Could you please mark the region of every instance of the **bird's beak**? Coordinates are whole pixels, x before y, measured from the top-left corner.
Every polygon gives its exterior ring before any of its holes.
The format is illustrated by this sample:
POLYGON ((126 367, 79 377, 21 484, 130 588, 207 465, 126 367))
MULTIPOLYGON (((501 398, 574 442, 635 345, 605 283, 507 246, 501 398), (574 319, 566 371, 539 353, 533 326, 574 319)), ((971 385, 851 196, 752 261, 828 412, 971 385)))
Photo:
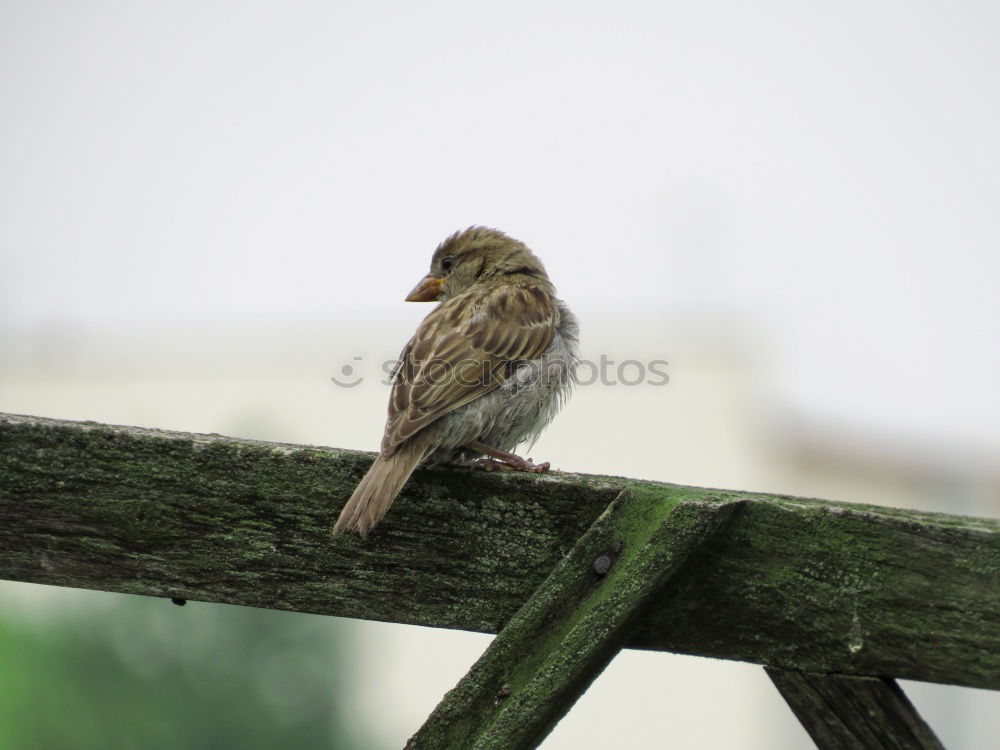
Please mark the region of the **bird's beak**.
POLYGON ((429 274, 420 281, 408 295, 405 301, 412 302, 422 302, 435 301, 439 299, 442 293, 443 278, 436 277, 429 274))

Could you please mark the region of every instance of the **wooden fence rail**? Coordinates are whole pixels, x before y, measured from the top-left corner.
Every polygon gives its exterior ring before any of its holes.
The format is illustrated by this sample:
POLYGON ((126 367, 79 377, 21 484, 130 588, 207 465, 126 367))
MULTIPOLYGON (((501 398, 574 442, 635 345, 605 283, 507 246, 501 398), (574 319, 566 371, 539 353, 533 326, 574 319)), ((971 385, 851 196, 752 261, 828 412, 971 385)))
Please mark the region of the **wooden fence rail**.
MULTIPOLYGON (((725 491, 578 474, 526 475, 443 468, 418 471, 381 526, 366 540, 328 534, 331 522, 372 459, 370 453, 0 414, 0 578, 31 582, 498 633, 536 595, 560 562, 571 559, 590 530, 626 491, 629 507, 586 574, 634 597, 610 655, 621 645, 766 664, 787 698, 806 683, 780 679, 781 672, 885 678, 901 678, 1000 689, 1000 521, 744 492, 725 491), (656 588, 642 585, 650 569, 634 559, 615 577, 599 571, 651 539, 663 508, 726 507, 724 524, 665 566, 656 588)), ((562 607, 559 625, 567 634, 605 606, 600 597, 595 606, 562 607)))

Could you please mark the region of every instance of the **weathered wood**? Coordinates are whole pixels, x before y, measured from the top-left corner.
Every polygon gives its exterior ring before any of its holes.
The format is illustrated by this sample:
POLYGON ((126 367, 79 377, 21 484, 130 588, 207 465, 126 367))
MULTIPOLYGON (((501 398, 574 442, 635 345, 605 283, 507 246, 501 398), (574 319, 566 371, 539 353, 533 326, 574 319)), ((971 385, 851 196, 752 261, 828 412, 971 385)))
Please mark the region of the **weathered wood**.
POLYGON ((767 668, 767 673, 820 750, 944 750, 943 746, 893 679, 885 678, 819 674, 767 668))
POLYGON ((691 552, 730 518, 740 502, 663 502, 657 493, 626 489, 600 516, 512 618, 458 686, 447 695, 407 746, 408 750, 528 750, 538 745, 626 642, 639 615, 673 574, 681 568, 691 552))
POLYGON ((821 673, 882 675, 1000 689, 1000 521, 581 475, 520 475, 439 468, 417 472, 384 521, 368 540, 329 536, 329 526, 371 460, 371 455, 340 450, 4 415, 0 419, 0 577, 15 580, 491 632, 497 632, 626 484, 657 494, 662 502, 746 500, 739 517, 688 560, 683 578, 670 582, 640 622, 631 646, 734 659, 821 673))

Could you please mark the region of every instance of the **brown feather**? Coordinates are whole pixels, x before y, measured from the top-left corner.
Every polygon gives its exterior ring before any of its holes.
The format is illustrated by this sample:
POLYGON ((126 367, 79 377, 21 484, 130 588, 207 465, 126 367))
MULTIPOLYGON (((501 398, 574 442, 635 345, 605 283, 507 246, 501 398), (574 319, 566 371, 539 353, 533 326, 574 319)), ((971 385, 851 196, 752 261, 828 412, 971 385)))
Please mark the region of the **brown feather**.
POLYGON ((411 440, 390 456, 379 455, 359 484, 344 507, 333 529, 334 534, 350 531, 354 531, 364 538, 386 513, 407 480, 424 456, 427 441, 411 440))
POLYGON ((403 361, 397 369, 381 451, 389 457, 405 441, 439 418, 500 386, 508 374, 507 361, 537 358, 548 347, 554 334, 557 317, 550 294, 529 279, 527 288, 504 284, 481 285, 443 303, 426 317, 402 354, 403 361), (471 362, 478 374, 473 383, 455 375, 471 362), (492 377, 480 377, 483 372, 490 373, 492 377), (465 321, 456 327, 455 320, 465 321))

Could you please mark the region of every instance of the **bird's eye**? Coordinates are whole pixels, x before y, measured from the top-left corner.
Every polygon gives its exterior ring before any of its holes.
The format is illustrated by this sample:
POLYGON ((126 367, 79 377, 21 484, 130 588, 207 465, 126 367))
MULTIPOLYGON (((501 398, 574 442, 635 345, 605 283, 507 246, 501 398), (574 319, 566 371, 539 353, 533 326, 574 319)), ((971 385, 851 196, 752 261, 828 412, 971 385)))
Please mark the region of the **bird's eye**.
POLYGON ((449 256, 442 259, 441 264, 442 272, 447 273, 451 271, 454 265, 454 258, 449 256))

